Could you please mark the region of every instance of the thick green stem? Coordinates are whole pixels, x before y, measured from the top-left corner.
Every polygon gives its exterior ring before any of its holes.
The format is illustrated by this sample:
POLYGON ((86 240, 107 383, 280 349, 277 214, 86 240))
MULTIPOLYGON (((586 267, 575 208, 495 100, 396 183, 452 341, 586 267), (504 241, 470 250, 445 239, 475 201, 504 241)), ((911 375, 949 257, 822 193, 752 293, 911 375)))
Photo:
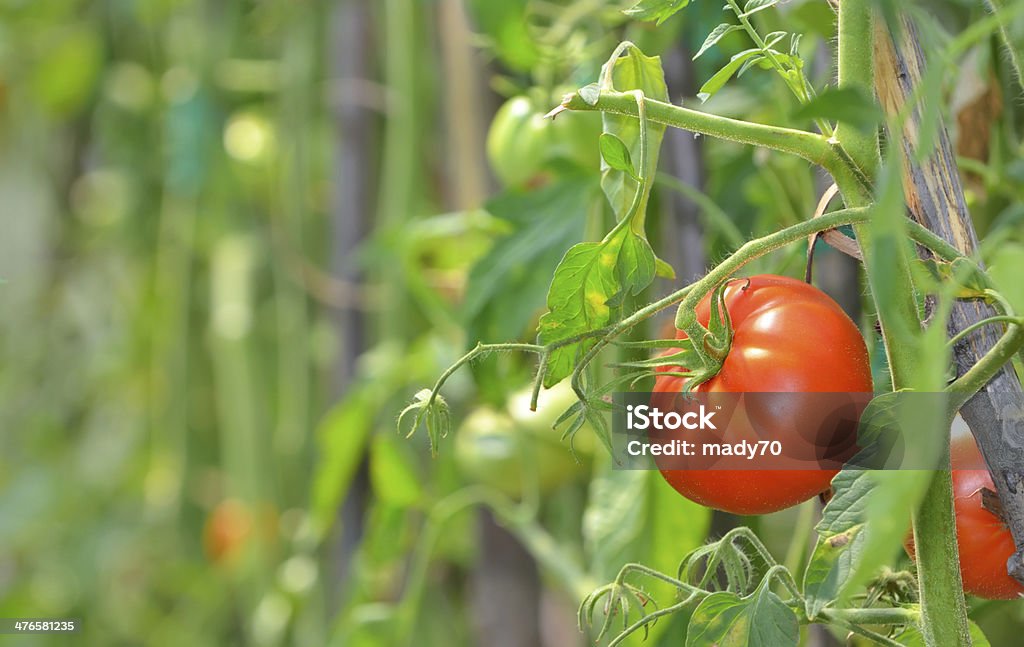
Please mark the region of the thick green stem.
POLYGON ((900 625, 913 624, 920 620, 920 611, 912 608, 889 607, 881 608, 823 609, 820 613, 821 619, 830 620, 841 619, 853 623, 867 625, 900 625))
MULTIPOLYGON (((872 9, 870 3, 861 1, 845 2, 840 3, 838 15, 838 31, 840 35, 840 44, 838 52, 838 72, 840 87, 859 90, 866 97, 873 97, 873 46, 872 9)), ((869 173, 877 167, 878 157, 877 133, 864 133, 845 121, 840 121, 833 135, 860 170, 869 173)))
MULTIPOLYGON (((698 111, 647 98, 645 104, 648 119, 657 123, 744 144, 759 146, 796 155, 830 170, 841 164, 825 137, 814 133, 738 120, 698 111)), ((591 105, 577 93, 568 94, 561 105, 565 109, 581 111, 596 111, 638 117, 638 106, 635 96, 628 92, 601 91, 597 102, 591 105)))
MULTIPOLYGON (((913 520, 917 552, 923 619, 921 626, 927 645, 970 645, 965 604, 960 579, 949 469, 936 473, 913 520)), ((892 248, 892 241, 899 238, 899 233, 890 228, 902 226, 896 219, 881 220, 875 225, 854 228, 863 250, 865 268, 872 293, 877 298, 886 291, 890 297, 883 307, 877 308, 894 388, 915 388, 921 361, 914 343, 905 343, 902 337, 920 329, 909 262, 904 256, 896 259, 875 256, 902 251, 892 248), (875 235, 888 249, 875 249, 875 235)), ((839 6, 839 86, 873 92, 875 83, 872 56, 875 33, 870 0, 843 0, 839 6)), ((860 169, 873 169, 879 166, 876 143, 854 129, 841 124, 834 135, 837 142, 860 169)), ((848 203, 865 199, 862 187, 850 187, 850 195, 838 176, 836 180, 848 203)), ((948 467, 949 458, 947 445, 942 459, 948 467)))

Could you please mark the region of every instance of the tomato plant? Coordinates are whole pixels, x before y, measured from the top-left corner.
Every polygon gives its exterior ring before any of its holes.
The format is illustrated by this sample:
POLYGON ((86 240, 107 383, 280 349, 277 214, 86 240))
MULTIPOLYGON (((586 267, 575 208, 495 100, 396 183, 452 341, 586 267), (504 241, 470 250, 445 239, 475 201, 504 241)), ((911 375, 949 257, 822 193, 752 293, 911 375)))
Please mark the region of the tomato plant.
MULTIPOLYGON (((748 393, 836 393, 871 392, 872 385, 867 350, 858 329, 833 299, 807 283, 781 276, 761 275, 733 281, 724 290, 724 306, 733 325, 732 343, 719 373, 692 389, 699 393, 729 392, 748 393)), ((663 477, 685 497, 711 507, 738 514, 763 514, 795 505, 827 489, 837 470, 662 469, 663 477)), ((799 451, 793 444, 802 442, 811 453, 851 444, 850 429, 828 430, 824 448, 814 446, 821 441, 822 411, 818 411, 813 397, 794 401, 794 407, 759 407, 748 398, 740 413, 747 423, 733 419, 722 439, 733 444, 744 438, 787 439, 787 451, 799 451)), ((653 389, 656 394, 679 393, 686 387, 687 377, 663 374, 667 371, 686 371, 686 367, 661 367, 653 389)), ((711 294, 697 305, 697 320, 708 326, 711 314, 711 294)), ((687 333, 677 330, 677 338, 686 339, 687 333)))

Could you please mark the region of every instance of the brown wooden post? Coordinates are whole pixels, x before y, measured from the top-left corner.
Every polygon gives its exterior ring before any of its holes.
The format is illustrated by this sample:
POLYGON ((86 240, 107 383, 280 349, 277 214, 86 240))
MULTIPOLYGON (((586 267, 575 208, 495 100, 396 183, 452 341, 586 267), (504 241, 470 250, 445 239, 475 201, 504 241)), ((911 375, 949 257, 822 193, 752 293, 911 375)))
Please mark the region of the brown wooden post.
MULTIPOLYGON (((1007 365, 986 387, 964 405, 960 412, 976 439, 991 473, 1018 550, 1008 563, 1008 570, 1017 580, 1024 582, 1024 426, 1024 413, 1020 408, 1024 400, 1021 385, 1011 366, 1007 365)), ((912 217, 970 257, 976 254, 978 241, 966 204, 953 149, 944 125, 938 124, 934 149, 924 160, 917 162, 921 115, 919 105, 910 110, 901 133, 889 133, 891 145, 901 145, 904 159, 903 182, 906 204, 912 217)), ((890 118, 904 110, 923 74, 925 62, 915 26, 903 15, 897 29, 890 31, 880 20, 875 39, 875 87, 881 106, 890 118)), ((955 345, 954 358, 957 375, 963 374, 1000 339, 1001 325, 989 325, 975 331, 955 345)), ((953 307, 949 324, 950 335, 998 313, 982 300, 958 300, 953 307)))

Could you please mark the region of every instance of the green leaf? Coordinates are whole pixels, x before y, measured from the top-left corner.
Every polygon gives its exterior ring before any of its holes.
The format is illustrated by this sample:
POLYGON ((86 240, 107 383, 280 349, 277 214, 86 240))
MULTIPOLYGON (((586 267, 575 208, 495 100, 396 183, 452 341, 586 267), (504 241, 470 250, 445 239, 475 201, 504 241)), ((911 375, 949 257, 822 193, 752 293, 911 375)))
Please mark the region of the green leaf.
POLYGON ((622 242, 616 259, 615 272, 620 290, 609 299, 608 305, 612 307, 619 307, 627 295, 632 296, 640 294, 654 279, 656 267, 656 259, 652 248, 647 240, 630 229, 624 229, 622 236, 622 242))
POLYGON ((636 20, 651 21, 656 21, 660 24, 677 12, 685 7, 689 4, 690 0, 642 0, 632 7, 623 11, 624 14, 636 20))
POLYGON ((724 36, 734 31, 741 29, 740 25, 726 23, 722 23, 717 26, 707 37, 697 52, 693 57, 693 61, 697 59, 711 47, 718 43, 724 36))
POLYGON ((318 533, 324 533, 332 524, 338 509, 347 492, 362 457, 379 404, 373 386, 364 383, 352 387, 344 398, 330 409, 318 426, 316 433, 318 439, 320 456, 313 474, 310 513, 318 533))
POLYGON ((756 591, 748 597, 742 598, 732 592, 719 592, 711 594, 700 603, 692 615, 685 642, 686 647, 777 647, 796 646, 799 642, 799 625, 797 615, 769 587, 767 582, 763 582, 756 591))
POLYGON ((531 35, 528 17, 528 0, 504 0, 497 2, 490 0, 469 0, 467 6, 476 27, 488 37, 489 43, 504 63, 509 67, 518 71, 527 71, 535 66, 540 56, 539 48, 531 35))
POLYGON ((771 7, 777 4, 779 0, 749 0, 744 6, 742 15, 746 17, 763 10, 771 7))
POLYGON ((812 619, 816 618, 823 608, 835 600, 839 595, 844 583, 860 559, 860 552, 863 542, 863 526, 857 525, 843 532, 825 537, 817 543, 804 575, 804 591, 807 617, 812 619))
POLYGON ((370 476, 374 494, 380 501, 397 507, 406 508, 413 506, 421 499, 423 492, 420 483, 421 479, 416 470, 410 452, 414 451, 412 445, 401 441, 399 437, 392 433, 380 433, 375 436, 371 447, 370 476))
POLYGON ((611 168, 625 173, 637 182, 642 181, 637 174, 631 158, 629 150, 623 142, 615 134, 603 133, 599 139, 600 152, 605 163, 611 168))
POLYGON ((750 59, 756 56, 762 56, 761 49, 748 49, 734 55, 727 64, 720 69, 709 79, 702 86, 699 91, 697 96, 702 102, 706 101, 721 89, 730 78, 750 59))
POLYGON ((659 258, 655 258, 655 272, 658 277, 665 278, 671 280, 676 279, 676 274, 673 267, 665 261, 659 258))
POLYGON ((882 112, 876 103, 858 88, 829 88, 800 107, 793 115, 793 119, 809 121, 819 119, 847 124, 860 132, 867 133, 875 131, 883 118, 882 112))
POLYGON ((103 66, 104 47, 100 32, 81 26, 53 30, 48 42, 39 42, 43 47, 33 69, 26 74, 31 92, 42 108, 59 117, 66 117, 81 110, 94 92, 103 66))
MULTIPOLYGON (((538 328, 538 343, 548 344, 604 327, 610 320, 611 314, 607 301, 619 291, 615 274, 617 249, 609 250, 606 242, 585 242, 572 246, 556 268, 548 293, 547 302, 549 311, 540 318, 538 328)), ((593 340, 586 340, 557 349, 551 353, 544 385, 549 388, 571 374, 578 356, 594 344, 593 340)))
POLYGON ((512 224, 513 232, 496 240, 490 250, 476 262, 470 271, 461 315, 470 341, 519 339, 524 333, 524 312, 536 312, 544 307, 546 293, 554 271, 567 248, 582 237, 587 214, 600 198, 595 180, 591 177, 565 179, 549 186, 529 192, 506 192, 489 201, 484 207, 490 214, 512 224))

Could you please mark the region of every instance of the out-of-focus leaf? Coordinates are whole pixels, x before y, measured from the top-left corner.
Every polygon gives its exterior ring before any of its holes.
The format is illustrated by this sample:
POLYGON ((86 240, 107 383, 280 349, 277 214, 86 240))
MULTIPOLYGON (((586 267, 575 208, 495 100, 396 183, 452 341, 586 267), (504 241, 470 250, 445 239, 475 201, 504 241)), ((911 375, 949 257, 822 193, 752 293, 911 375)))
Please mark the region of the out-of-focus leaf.
POLYGON ((566 248, 582 237, 587 212, 598 198, 596 183, 591 178, 572 178, 536 191, 503 193, 485 205, 491 214, 512 224, 513 232, 498 239, 488 253, 475 264, 470 272, 463 308, 463 317, 468 329, 468 338, 472 341, 518 339, 532 318, 531 314, 542 309, 552 274, 566 248))
POLYGON ((1017 314, 1024 314, 1024 282, 1021 278, 1024 267, 1024 245, 1010 242, 1004 244, 994 251, 991 257, 988 273, 999 292, 1008 300, 1017 314))
MULTIPOLYGON (((683 556, 701 545, 706 538, 710 525, 710 510, 679 496, 656 471, 616 470, 609 464, 604 464, 591 483, 589 498, 583 521, 584 541, 590 563, 589 569, 599 580, 609 580, 615 577, 622 565, 629 562, 639 562, 663 572, 674 572, 683 556)), ((677 592, 672 586, 659 581, 650 580, 643 583, 645 591, 662 606, 675 600, 677 592)), ((669 623, 660 622, 649 628, 652 640, 669 628, 669 623)))
POLYGON ((857 88, 829 88, 801 106, 793 115, 793 119, 809 121, 821 119, 848 124, 860 132, 869 133, 877 129, 883 118, 881 110, 873 100, 857 88))
POLYGON ((327 414, 317 428, 316 435, 319 440, 321 457, 313 474, 310 513, 315 527, 320 534, 330 527, 364 453, 378 404, 370 385, 362 384, 350 390, 346 397, 335 405, 327 414))
POLYGON ((378 499, 394 506, 407 508, 416 504, 421 498, 423 494, 419 476, 409 452, 414 451, 410 444, 402 442, 401 438, 389 429, 381 432, 374 437, 370 455, 370 474, 374 492, 378 499))
POLYGON ((81 108, 95 89, 103 59, 103 46, 98 32, 90 28, 75 26, 54 32, 52 40, 43 51, 31 75, 31 86, 36 99, 44 108, 59 117, 71 115, 81 108))
POLYGON ((504 0, 497 2, 490 0, 469 0, 467 4, 469 12, 479 30, 488 36, 497 54, 507 66, 515 70, 528 71, 536 65, 540 57, 540 53, 530 34, 527 11, 529 4, 527 0, 504 0))
POLYGON ((690 0, 642 0, 630 8, 623 11, 623 13, 632 18, 637 20, 650 21, 656 21, 660 24, 680 10, 684 8, 689 4, 690 0))
POLYGON ((769 8, 778 3, 778 0, 749 0, 743 7, 743 16, 749 16, 755 13, 769 8))

